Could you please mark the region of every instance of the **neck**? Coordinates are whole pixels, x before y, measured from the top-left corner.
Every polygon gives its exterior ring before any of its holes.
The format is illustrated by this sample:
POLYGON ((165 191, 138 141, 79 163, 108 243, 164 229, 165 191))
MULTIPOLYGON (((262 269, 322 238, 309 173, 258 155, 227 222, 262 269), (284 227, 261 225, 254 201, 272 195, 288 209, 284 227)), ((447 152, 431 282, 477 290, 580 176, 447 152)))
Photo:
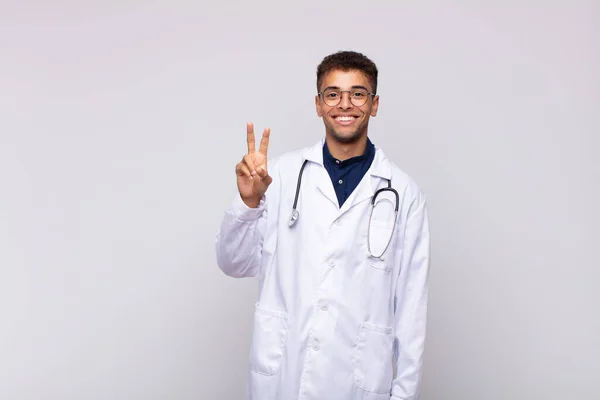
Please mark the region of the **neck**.
POLYGON ((342 161, 353 157, 363 155, 366 149, 367 140, 367 136, 365 135, 355 141, 347 143, 340 142, 328 135, 325 136, 326 143, 329 151, 333 157, 342 161))

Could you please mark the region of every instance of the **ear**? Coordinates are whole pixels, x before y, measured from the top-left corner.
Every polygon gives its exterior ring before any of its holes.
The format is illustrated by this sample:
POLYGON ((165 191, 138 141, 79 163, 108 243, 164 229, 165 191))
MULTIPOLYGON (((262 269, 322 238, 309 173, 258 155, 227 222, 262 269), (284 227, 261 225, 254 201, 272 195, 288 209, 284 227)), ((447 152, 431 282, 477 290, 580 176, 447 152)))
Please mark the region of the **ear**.
POLYGON ((378 109, 379 105, 379 95, 375 95, 373 100, 373 104, 371 108, 371 113, 369 114, 373 117, 375 117, 377 114, 378 109))
POLYGON ((316 110, 318 117, 322 117, 322 113, 319 101, 319 97, 317 94, 315 97, 315 104, 316 110))

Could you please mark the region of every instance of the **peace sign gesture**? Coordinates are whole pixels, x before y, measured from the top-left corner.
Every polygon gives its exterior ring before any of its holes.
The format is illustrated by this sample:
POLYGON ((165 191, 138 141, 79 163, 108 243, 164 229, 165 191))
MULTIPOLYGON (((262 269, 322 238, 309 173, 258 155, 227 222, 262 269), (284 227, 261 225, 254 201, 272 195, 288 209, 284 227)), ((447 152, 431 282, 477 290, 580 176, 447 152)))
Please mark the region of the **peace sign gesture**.
POLYGON ((265 129, 262 136, 258 152, 256 151, 255 144, 254 126, 250 121, 247 125, 247 136, 248 152, 236 166, 237 184, 240 195, 243 201, 251 208, 256 208, 272 180, 267 171, 267 154, 270 132, 270 128, 265 129))

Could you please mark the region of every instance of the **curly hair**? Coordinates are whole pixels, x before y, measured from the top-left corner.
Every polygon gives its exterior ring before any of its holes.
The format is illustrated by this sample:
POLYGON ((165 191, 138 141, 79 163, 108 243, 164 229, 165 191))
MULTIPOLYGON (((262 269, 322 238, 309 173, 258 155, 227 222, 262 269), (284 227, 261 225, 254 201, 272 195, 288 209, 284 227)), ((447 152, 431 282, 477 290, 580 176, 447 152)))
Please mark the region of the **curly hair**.
POLYGON ((350 70, 358 70, 364 73, 368 78, 372 86, 373 93, 377 93, 377 88, 378 70, 374 62, 367 57, 365 55, 355 51, 339 51, 325 57, 317 67, 317 91, 319 91, 324 76, 329 72, 335 70, 349 71, 350 70))

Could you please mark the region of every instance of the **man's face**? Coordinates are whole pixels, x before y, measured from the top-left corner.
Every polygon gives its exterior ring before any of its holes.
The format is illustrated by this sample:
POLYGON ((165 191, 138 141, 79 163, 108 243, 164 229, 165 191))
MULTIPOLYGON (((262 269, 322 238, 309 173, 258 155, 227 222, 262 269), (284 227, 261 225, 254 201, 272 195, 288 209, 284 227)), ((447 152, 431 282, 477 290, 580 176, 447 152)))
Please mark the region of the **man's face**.
MULTIPOLYGON (((317 95, 315 99, 317 115, 323 119, 327 134, 337 141, 343 143, 353 143, 367 134, 368 123, 371 116, 375 117, 377 112, 379 100, 378 96, 367 95, 366 102, 362 105, 356 106, 351 100, 352 92, 356 89, 372 94, 373 89, 366 75, 358 70, 343 71, 339 70, 333 70, 324 76, 319 92, 323 92, 333 89, 346 92, 332 92, 329 96, 317 95), (336 96, 341 98, 337 105, 328 105, 325 100, 328 96, 330 104, 337 100, 336 96)), ((354 101, 357 105, 361 100, 361 93, 355 92, 354 101)))

